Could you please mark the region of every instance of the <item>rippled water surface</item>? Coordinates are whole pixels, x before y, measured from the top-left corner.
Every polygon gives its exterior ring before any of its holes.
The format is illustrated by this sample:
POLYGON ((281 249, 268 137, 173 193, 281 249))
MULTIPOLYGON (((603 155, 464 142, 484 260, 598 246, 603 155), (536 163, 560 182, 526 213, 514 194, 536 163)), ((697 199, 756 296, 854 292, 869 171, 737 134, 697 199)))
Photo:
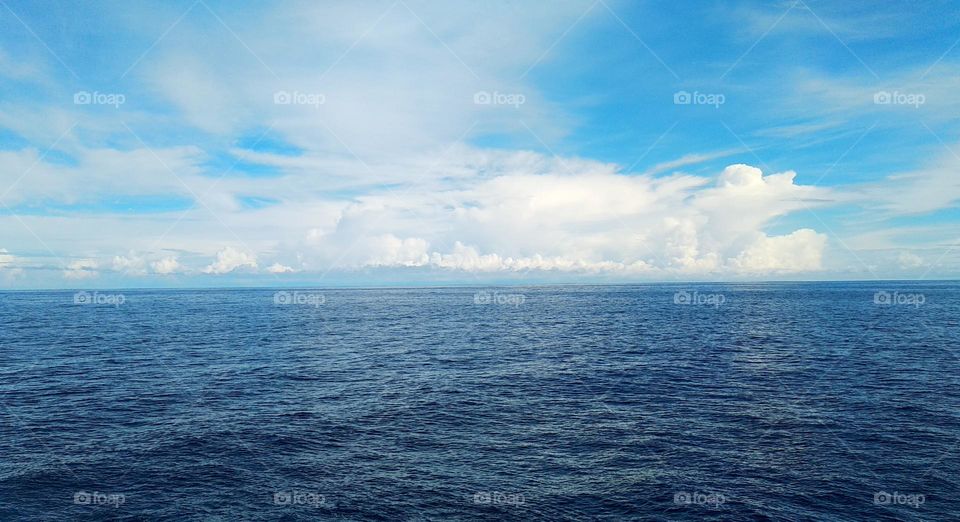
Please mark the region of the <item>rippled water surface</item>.
POLYGON ((680 285, 359 290, 308 290, 279 294, 272 290, 91 292, 76 299, 73 292, 1 293, 0 305, 0 520, 956 520, 960 512, 960 283, 798 283, 792 284, 680 285))

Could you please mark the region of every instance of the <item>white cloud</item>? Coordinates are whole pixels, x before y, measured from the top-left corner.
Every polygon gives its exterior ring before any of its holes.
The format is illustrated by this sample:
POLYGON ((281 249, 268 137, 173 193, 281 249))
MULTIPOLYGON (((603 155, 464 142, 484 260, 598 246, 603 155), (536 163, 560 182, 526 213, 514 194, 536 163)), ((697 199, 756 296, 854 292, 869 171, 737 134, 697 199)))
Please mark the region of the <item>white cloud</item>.
POLYGON ((422 266, 428 263, 429 259, 427 241, 421 238, 412 238, 400 239, 390 233, 373 239, 368 245, 375 254, 365 264, 372 266, 422 266))
POLYGON ((898 262, 901 268, 909 269, 910 268, 915 268, 923 266, 924 262, 923 258, 911 252, 903 251, 898 256, 898 262))
POLYGON ((115 256, 112 261, 112 269, 128 275, 146 275, 146 261, 142 258, 132 253, 128 256, 115 256))
POLYGON ((153 150, 138 148, 123 151, 99 148, 91 149, 81 147, 74 151, 76 163, 71 165, 53 164, 42 160, 44 151, 33 148, 11 151, 0 151, 0 183, 9 188, 4 199, 8 205, 39 199, 69 204, 95 202, 107 196, 126 195, 158 195, 185 198, 193 198, 192 188, 203 182, 199 165, 205 155, 195 147, 160 148, 153 150), (30 172, 29 179, 18 180, 21 172, 30 172), (138 165, 137 169, 130 170, 130 165, 138 165))
POLYGON ((295 271, 292 267, 286 266, 279 263, 274 263, 265 270, 269 273, 276 274, 287 273, 291 273, 295 271))
POLYGON ((861 192, 867 203, 893 214, 908 215, 923 214, 946 208, 955 207, 960 200, 960 158, 944 145, 921 169, 891 176, 881 181, 860 187, 861 192))
MULTIPOLYGON (((589 10, 590 0, 579 0, 549 6, 454 3, 327 2, 321 7, 295 3, 233 17, 223 12, 226 21, 263 62, 239 51, 236 36, 219 27, 209 28, 188 16, 177 27, 177 37, 152 50, 133 72, 153 95, 172 107, 179 120, 195 128, 222 135, 271 124, 271 137, 279 137, 314 154, 347 156, 358 155, 371 164, 378 158, 446 146, 473 126, 526 135, 527 131, 517 120, 517 114, 544 139, 564 134, 570 123, 561 108, 545 102, 524 73, 577 17, 604 16, 603 10, 589 10), (473 95, 482 90, 523 94, 527 102, 508 111, 473 103, 473 95), (274 92, 322 94, 326 102, 320 105, 274 104, 274 92), (296 53, 275 38, 278 25, 289 40, 299 42, 296 53), (332 66, 305 66, 305 61, 332 66)), ((620 28, 623 39, 631 39, 629 32, 620 28)))
POLYGON ((762 235, 752 244, 732 261, 732 266, 737 270, 753 274, 776 272, 799 272, 820 270, 822 266, 822 256, 827 240, 827 236, 816 232, 810 229, 800 229, 790 234, 772 237, 762 235))
POLYGON ((575 271, 582 272, 615 272, 636 274, 649 272, 653 269, 643 261, 635 261, 628 263, 609 261, 590 261, 582 259, 571 259, 560 256, 544 257, 538 254, 531 257, 504 257, 496 253, 480 254, 475 248, 456 242, 451 252, 447 254, 433 252, 429 258, 429 265, 433 267, 478 272, 552 270, 567 272, 575 271))
MULTIPOLYGON (((446 191, 369 197, 345 209, 334 230, 323 236, 323 249, 341 251, 345 263, 369 266, 420 266, 478 272, 542 270, 605 272, 632 274, 728 274, 813 271, 821 269, 826 236, 805 228, 783 236, 768 237, 762 230, 774 218, 802 208, 818 206, 831 195, 828 190, 796 185, 793 171, 764 176, 759 169, 746 165, 730 165, 719 174, 713 187, 705 178, 680 175, 662 177, 622 175, 603 163, 574 161, 539 172, 522 169, 487 179, 472 179, 446 191)), ((503 163, 517 162, 512 156, 503 163)))
MULTIPOLYGON (((277 204, 257 210, 226 209, 213 214, 201 207, 183 214, 190 227, 171 227, 169 221, 137 216, 97 217, 97 227, 125 240, 125 247, 198 253, 229 231, 245 239, 246 251, 227 246, 207 266, 183 266, 175 257, 146 262, 138 254, 103 254, 115 270, 136 273, 147 265, 154 273, 195 272, 218 274, 257 268, 258 255, 298 260, 296 271, 321 272, 369 267, 413 267, 483 273, 538 270, 619 274, 649 278, 712 274, 719 276, 811 271, 822 269, 824 235, 802 230, 770 237, 764 231, 776 218, 804 208, 816 208, 838 198, 836 190, 796 184, 794 172, 766 174, 751 165, 730 165, 714 178, 678 174, 661 176, 620 173, 617 165, 574 158, 554 158, 536 153, 479 150, 464 146, 435 166, 438 175, 423 177, 421 169, 411 167, 405 189, 369 191, 350 202, 333 200, 297 187, 276 194, 277 204)), ((57 217, 31 218, 30 227, 42 236, 79 234, 88 223, 57 217)), ((275 178, 260 182, 241 180, 259 195, 279 185, 275 178)), ((293 267, 275 263, 264 272, 285 273, 293 267)), ((87 276, 90 270, 72 270, 71 277, 87 276)), ((219 184, 233 190, 230 179, 219 184)))
POLYGON ((205 268, 204 267, 203 272, 209 274, 225 274, 244 267, 253 268, 257 268, 257 264, 255 256, 246 252, 241 251, 232 247, 226 247, 218 252, 216 260, 205 268))
POLYGON ((9 253, 7 249, 0 248, 0 275, 3 275, 5 279, 9 279, 18 277, 24 274, 24 270, 14 265, 17 261, 16 257, 9 253))
POLYGON ((181 271, 182 267, 176 257, 166 257, 156 261, 152 262, 150 266, 154 273, 164 275, 169 275, 181 271))
MULTIPOLYGON (((798 185, 793 172, 767 173, 748 165, 730 165, 713 179, 672 172, 734 154, 740 149, 683 154, 666 137, 666 159, 636 175, 610 163, 524 151, 482 149, 466 144, 480 137, 495 137, 493 143, 557 144, 595 99, 574 96, 558 108, 544 99, 528 66, 545 66, 560 53, 544 53, 575 19, 602 17, 629 43, 634 39, 606 9, 590 9, 592 0, 556 4, 365 3, 286 4, 254 13, 222 12, 230 32, 210 16, 191 14, 131 71, 130 104, 121 111, 92 111, 73 105, 8 103, 0 113, 0 125, 28 139, 32 147, 0 152, 0 186, 13 185, 3 200, 13 207, 46 201, 97 209, 130 196, 166 203, 172 196, 195 206, 183 212, 155 212, 24 215, 24 223, 64 256, 96 256, 70 265, 65 278, 94 277, 100 265, 126 275, 188 273, 224 274, 257 267, 257 258, 298 260, 295 271, 325 271, 330 267, 415 267, 483 273, 537 270, 610 273, 643 276, 801 272, 823 269, 826 236, 801 226, 768 235, 777 217, 843 200, 894 214, 918 214, 956 206, 960 196, 956 158, 944 154, 922 168, 872 184, 827 188, 798 185), (515 108, 475 105, 471 96, 479 90, 523 94, 528 102, 515 108), (277 91, 322 92, 327 101, 320 107, 274 104, 273 95, 277 91), (270 168, 275 175, 258 177, 218 171, 242 157, 237 172, 252 163, 270 168), (262 127, 268 141, 288 144, 301 153, 278 152, 252 143, 262 127), (208 266, 209 245, 228 244, 241 237, 246 251, 225 247, 208 266), (271 201, 267 208, 244 208, 244 196, 271 201), (77 121, 76 129, 63 135, 53 154, 44 158, 45 148, 77 121), (155 148, 150 151, 123 126, 127 125, 155 148), (156 258, 157 252, 183 252, 183 257, 156 258), (94 228, 100 238, 79 244, 74 238, 89 238, 94 228), (289 37, 282 41, 275 37, 279 25, 289 37)), ((932 70, 925 84, 923 67, 890 76, 891 84, 864 83, 859 75, 821 77, 807 70, 779 83, 787 92, 758 98, 777 105, 767 138, 810 134, 820 141, 834 125, 858 138, 862 131, 838 125, 856 115, 916 123, 915 114, 939 123, 952 117, 960 101, 955 64, 946 61, 932 70), (877 105, 872 97, 878 89, 925 93, 928 102, 920 107, 877 105)), ((0 74, 55 86, 51 72, 18 55, 15 59, 0 53, 0 74)), ((17 251, 35 239, 8 215, 0 218, 17 251)), ((142 8, 116 8, 110 14, 129 24, 143 24, 142 8)), ((794 30, 823 29, 808 13, 782 21, 794 30)), ((743 28, 767 27, 774 9, 761 17, 743 28)), ((288 273, 295 268, 274 262, 266 273, 288 273)), ((890 251, 905 247, 900 236, 888 239, 890 251)), ((855 149, 873 144, 873 134, 855 149)), ((896 267, 895 254, 882 261, 896 267)), ((761 132, 743 136, 752 142, 761 132)))
POLYGON ((0 248, 0 269, 6 269, 13 264, 14 260, 14 256, 10 254, 7 249, 0 248))
POLYGON ((94 259, 82 259, 73 261, 68 264, 67 268, 63 273, 64 278, 72 280, 79 280, 96 277, 100 274, 97 272, 98 264, 94 259))
POLYGON ((687 154, 674 160, 659 163, 645 170, 644 174, 652 175, 664 172, 673 171, 680 168, 701 163, 735 154, 743 151, 740 149, 731 149, 702 154, 698 153, 687 154))

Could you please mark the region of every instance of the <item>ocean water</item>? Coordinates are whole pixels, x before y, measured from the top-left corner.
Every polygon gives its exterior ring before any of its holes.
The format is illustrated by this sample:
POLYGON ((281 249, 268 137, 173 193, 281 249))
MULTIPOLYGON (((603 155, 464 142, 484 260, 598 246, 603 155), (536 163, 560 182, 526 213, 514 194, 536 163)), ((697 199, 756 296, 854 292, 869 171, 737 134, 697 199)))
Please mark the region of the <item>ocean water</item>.
POLYGON ((0 293, 0 520, 801 520, 958 520, 960 506, 960 284, 878 282, 341 290, 293 290, 34 292, 0 293))

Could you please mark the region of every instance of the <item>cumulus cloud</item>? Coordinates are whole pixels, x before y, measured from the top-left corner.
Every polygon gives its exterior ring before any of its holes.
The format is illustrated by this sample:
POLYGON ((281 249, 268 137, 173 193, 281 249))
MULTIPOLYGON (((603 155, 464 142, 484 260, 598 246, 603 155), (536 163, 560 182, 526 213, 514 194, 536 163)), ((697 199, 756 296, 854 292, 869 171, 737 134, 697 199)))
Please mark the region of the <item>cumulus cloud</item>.
POLYGON ((232 247, 226 247, 218 252, 216 259, 213 263, 204 268, 203 272, 209 274, 225 274, 244 267, 253 268, 257 268, 256 256, 232 247))
POLYGON ((433 252, 430 256, 429 264, 435 267, 478 272, 548 270, 592 272, 616 272, 639 273, 650 271, 651 267, 642 260, 627 263, 611 261, 592 261, 581 259, 572 259, 561 256, 545 257, 538 254, 530 257, 504 257, 495 253, 481 254, 474 248, 457 242, 450 253, 433 252))
POLYGON ((401 239, 391 234, 387 234, 373 239, 370 243, 374 254, 365 264, 372 266, 422 266, 428 263, 429 259, 428 250, 428 242, 421 238, 409 238, 401 239))
POLYGON ((269 273, 276 274, 287 273, 291 273, 295 271, 293 268, 279 263, 275 263, 271 265, 265 270, 269 273))
POLYGON ((112 268, 127 275, 143 275, 147 273, 146 268, 146 261, 142 258, 134 254, 130 254, 129 256, 115 256, 112 261, 112 268))
POLYGON ((15 266, 16 258, 5 249, 0 248, 0 275, 2 275, 6 278, 11 278, 19 276, 24 273, 22 268, 15 266))
MULTIPOLYGON (((174 256, 157 260, 131 253, 104 257, 115 271, 140 274, 148 268, 155 274, 186 273, 227 274, 243 269, 256 269, 258 255, 299 260, 292 267, 276 262, 264 269, 264 273, 321 272, 336 270, 415 268, 480 273, 541 271, 621 275, 640 278, 699 276, 745 276, 822 270, 827 236, 807 228, 770 236, 766 229, 778 218, 795 211, 825 205, 837 199, 835 189, 799 185, 794 172, 766 173, 751 165, 731 164, 712 177, 683 174, 660 175, 623 173, 618 165, 575 158, 557 158, 531 152, 481 150, 465 146, 436 166, 437 176, 410 175, 403 190, 376 189, 343 202, 318 196, 278 197, 276 204, 262 209, 218 211, 215 218, 202 208, 186 214, 193 226, 169 231, 163 222, 123 220, 124 235, 142 233, 149 249, 151 234, 165 234, 163 249, 202 253, 210 239, 222 236, 224 227, 245 238, 246 250, 226 246, 208 265, 184 266, 174 256)), ((70 270, 70 277, 91 276, 95 267, 85 266, 70 270)))
POLYGON ((924 262, 923 258, 913 253, 905 251, 901 251, 898 256, 898 262, 900 267, 906 269, 911 268, 915 268, 923 266, 924 262))
POLYGON ((344 210, 335 230, 324 236, 327 246, 341 244, 347 257, 350 250, 365 252, 365 257, 353 256, 353 261, 363 266, 428 267, 477 272, 541 270, 603 272, 630 274, 748 274, 819 271, 827 236, 805 228, 782 236, 767 236, 762 229, 775 218, 801 208, 817 206, 830 197, 829 190, 797 185, 794 171, 764 175, 760 169, 742 163, 726 167, 714 180, 681 174, 664 177, 622 174, 605 164, 582 162, 575 166, 543 172, 516 171, 428 194, 368 198, 344 210), (362 240, 345 241, 359 235, 362 240))
POLYGON ((156 261, 152 262, 150 266, 154 273, 162 275, 169 275, 181 271, 182 267, 176 257, 166 257, 156 261))
POLYGON ((99 275, 97 269, 100 265, 93 259, 79 259, 69 263, 66 270, 63 273, 63 277, 70 280, 81 280, 95 277, 99 275))
POLYGON ((732 261, 732 265, 736 270, 749 273, 786 272, 797 272, 818 270, 822 268, 822 261, 823 251, 827 241, 827 236, 816 232, 810 229, 800 229, 790 234, 772 237, 761 234, 754 242, 732 261))
POLYGON ((14 256, 10 254, 7 249, 0 248, 0 269, 6 269, 13 264, 14 260, 14 256))

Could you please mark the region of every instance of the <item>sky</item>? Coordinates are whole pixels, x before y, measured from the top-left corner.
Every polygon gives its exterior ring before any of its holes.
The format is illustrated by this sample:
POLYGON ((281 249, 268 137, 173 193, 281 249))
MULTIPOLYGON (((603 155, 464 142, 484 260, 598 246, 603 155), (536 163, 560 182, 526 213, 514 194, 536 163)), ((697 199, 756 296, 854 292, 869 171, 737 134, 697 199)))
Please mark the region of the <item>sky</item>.
POLYGON ((423 2, 419 0, 290 2, 242 2, 213 0, 94 2, 0 0, 0 289, 263 286, 347 286, 701 281, 956 279, 960 274, 960 14, 950 2, 704 1, 423 2))

